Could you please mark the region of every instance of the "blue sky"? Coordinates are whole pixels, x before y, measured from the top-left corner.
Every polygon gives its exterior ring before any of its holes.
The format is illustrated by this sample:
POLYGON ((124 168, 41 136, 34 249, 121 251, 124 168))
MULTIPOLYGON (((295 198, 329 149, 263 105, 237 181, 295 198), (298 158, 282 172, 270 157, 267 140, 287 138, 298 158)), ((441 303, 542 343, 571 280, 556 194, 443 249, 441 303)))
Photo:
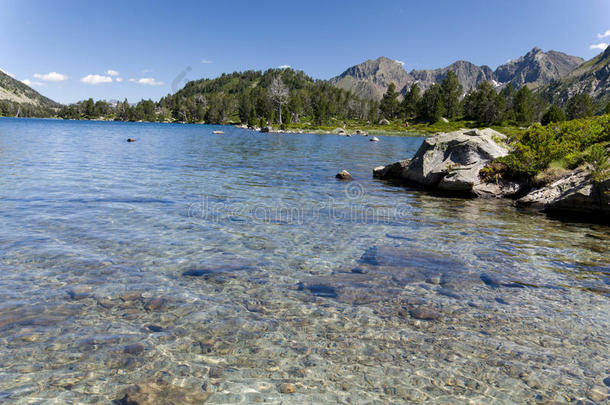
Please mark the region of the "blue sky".
POLYGON ((589 59, 599 53, 603 45, 592 50, 591 45, 610 43, 610 0, 559 0, 367 1, 186 1, 145 2, 141 1, 50 1, 0 0, 0 68, 21 80, 25 80, 43 94, 59 102, 67 103, 90 97, 97 99, 157 99, 183 86, 185 80, 217 76, 223 72, 252 69, 264 69, 286 65, 299 69, 316 78, 327 79, 340 73, 350 66, 382 55, 404 62, 406 70, 443 67, 461 58, 494 68, 510 59, 519 57, 535 46, 547 50, 554 49, 589 59))

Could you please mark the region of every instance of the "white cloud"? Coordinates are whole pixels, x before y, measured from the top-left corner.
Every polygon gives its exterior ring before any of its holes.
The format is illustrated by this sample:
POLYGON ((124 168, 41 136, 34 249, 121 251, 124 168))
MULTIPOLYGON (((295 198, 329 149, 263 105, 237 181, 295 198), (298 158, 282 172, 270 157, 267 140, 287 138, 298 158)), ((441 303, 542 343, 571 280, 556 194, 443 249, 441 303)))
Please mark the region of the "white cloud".
POLYGON ((133 78, 129 78, 128 81, 131 82, 136 82, 137 80, 133 78))
MULTIPOLYGON (((153 78, 149 77, 145 78, 141 78, 137 80, 137 83, 145 85, 156 86, 160 86, 164 85, 164 82, 157 81, 153 78)), ((132 81, 131 78, 130 81, 132 81)))
POLYGON ((118 76, 119 74, 119 72, 115 70, 110 69, 105 72, 108 76, 118 76))
POLYGON ((142 73, 150 73, 154 71, 151 69, 144 69, 143 68, 142 73))
POLYGON ((7 75, 13 78, 15 78, 15 75, 2 69, 0 69, 0 71, 1 71, 7 75))
POLYGON ((605 33, 601 34, 597 34, 597 36, 600 40, 602 38, 609 37, 610 35, 610 30, 607 30, 605 33))
POLYGON ((64 81, 68 79, 68 76, 60 73, 54 72, 49 72, 51 73, 43 74, 37 74, 39 73, 34 74, 34 77, 41 80, 51 82, 59 82, 64 81))
POLYGON ((405 63, 404 62, 399 60, 396 60, 394 61, 402 66, 404 66, 405 63))
POLYGON ((202 62, 200 63, 205 64, 211 64, 214 62, 209 60, 204 59, 200 61, 202 62))
POLYGON ((112 82, 112 78, 108 76, 104 76, 95 74, 90 74, 80 79, 81 82, 94 85, 105 83, 110 83, 112 82))
POLYGON ((601 42, 603 43, 595 44, 590 45, 590 49, 599 49, 603 51, 604 50, 609 46, 607 45, 609 44, 601 42))
POLYGON ((43 86, 44 84, 40 82, 34 81, 32 81, 28 79, 24 79, 24 80, 20 81, 28 86, 43 86))
POLYGON ((289 65, 281 65, 277 67, 280 69, 288 69, 292 67, 289 65))
POLYGON ((124 79, 120 77, 118 77, 114 79, 116 80, 114 81, 118 82, 122 82, 124 79))

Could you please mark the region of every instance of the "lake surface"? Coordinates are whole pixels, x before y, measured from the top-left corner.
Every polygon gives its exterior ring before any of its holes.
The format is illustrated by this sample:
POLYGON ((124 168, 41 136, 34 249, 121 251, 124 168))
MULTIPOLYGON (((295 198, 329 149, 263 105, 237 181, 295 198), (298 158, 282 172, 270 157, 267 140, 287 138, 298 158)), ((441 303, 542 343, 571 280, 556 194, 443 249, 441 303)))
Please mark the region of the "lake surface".
POLYGON ((261 134, 237 128, 193 125, 0 119, 0 403, 105 403, 127 397, 160 403, 164 394, 180 403, 408 403, 535 403, 544 401, 601 403, 610 383, 610 227, 563 222, 512 207, 511 202, 441 198, 372 179, 372 168, 412 156, 423 139, 384 137, 376 144, 361 136, 261 134), (351 172, 355 181, 342 183, 333 177, 342 168, 351 172), (225 135, 211 134, 221 128, 225 135))

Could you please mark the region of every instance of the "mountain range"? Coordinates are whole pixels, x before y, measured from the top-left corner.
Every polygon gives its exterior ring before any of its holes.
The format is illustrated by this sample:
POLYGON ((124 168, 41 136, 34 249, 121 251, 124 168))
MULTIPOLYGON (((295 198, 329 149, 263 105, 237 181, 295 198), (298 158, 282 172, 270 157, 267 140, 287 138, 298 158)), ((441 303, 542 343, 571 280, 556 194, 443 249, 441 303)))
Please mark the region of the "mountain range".
MULTIPOLYGON (((328 81, 331 85, 350 91, 362 99, 380 99, 392 82, 403 95, 416 82, 423 91, 435 83, 440 83, 449 70, 454 72, 462 85, 464 94, 486 80, 499 89, 510 83, 517 89, 525 85, 540 92, 547 100, 559 105, 564 105, 569 98, 576 94, 588 93, 595 102, 604 104, 610 102, 610 46, 604 51, 586 63, 582 58, 551 50, 547 52, 535 47, 525 55, 501 65, 495 71, 485 65, 479 66, 467 61, 461 60, 443 68, 427 70, 405 70, 402 63, 386 57, 369 60, 349 68, 342 73, 328 81)), ((0 70, 0 101, 18 106, 28 105, 48 111, 56 111, 61 105, 0 70)))
POLYGON ((414 70, 407 72, 403 67, 402 62, 395 61, 386 57, 381 57, 375 60, 370 60, 350 68, 338 76, 330 79, 330 83, 343 89, 351 91, 362 98, 374 98, 379 100, 392 81, 398 89, 403 95, 413 83, 418 83, 421 89, 425 90, 435 83, 440 83, 448 71, 453 71, 462 85, 464 93, 476 87, 481 83, 487 81, 497 87, 501 87, 511 83, 514 87, 519 88, 525 85, 531 88, 535 88, 548 84, 565 76, 574 70, 584 62, 582 58, 555 51, 544 52, 538 48, 534 48, 525 55, 517 59, 511 60, 500 66, 494 72, 488 65, 478 66, 470 62, 461 60, 446 67, 432 70, 414 70))

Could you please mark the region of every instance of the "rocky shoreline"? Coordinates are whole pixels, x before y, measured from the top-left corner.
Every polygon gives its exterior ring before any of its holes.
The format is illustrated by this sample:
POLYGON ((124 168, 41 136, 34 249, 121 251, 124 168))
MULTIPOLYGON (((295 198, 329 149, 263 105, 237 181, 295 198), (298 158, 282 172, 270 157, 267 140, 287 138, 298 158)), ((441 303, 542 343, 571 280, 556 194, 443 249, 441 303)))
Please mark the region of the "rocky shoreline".
POLYGON ((481 177, 481 170, 495 159, 508 155, 511 148, 505 143, 508 137, 487 127, 483 130, 475 129, 466 129, 449 133, 444 133, 425 139, 413 158, 374 168, 373 176, 378 179, 394 181, 406 185, 419 187, 446 195, 482 198, 508 198, 514 200, 517 206, 530 208, 560 216, 581 217, 598 222, 606 222, 610 220, 610 179, 600 183, 593 182, 589 171, 585 168, 578 168, 542 187, 535 187, 524 182, 509 181, 497 178, 490 182, 481 177))

